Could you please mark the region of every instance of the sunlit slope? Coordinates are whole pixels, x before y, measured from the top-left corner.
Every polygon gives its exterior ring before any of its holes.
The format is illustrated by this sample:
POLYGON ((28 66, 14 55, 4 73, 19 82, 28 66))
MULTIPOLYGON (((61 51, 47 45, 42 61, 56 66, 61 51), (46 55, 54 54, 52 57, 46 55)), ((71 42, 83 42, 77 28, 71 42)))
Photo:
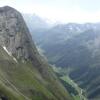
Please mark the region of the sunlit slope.
MULTIPOLYGON (((68 100, 71 100, 70 97, 64 88, 58 81, 58 80, 55 76, 55 75, 51 78, 49 78, 53 76, 46 76, 46 79, 43 78, 41 74, 30 61, 24 62, 25 63, 18 61, 17 62, 12 58, 14 57, 9 56, 7 52, 2 48, 4 47, 0 47, 0 97, 10 98, 8 99, 11 100, 32 100, 45 100, 43 99, 50 100, 67 100, 64 98, 68 98, 68 100)), ((48 72, 52 73, 51 68, 48 72)))

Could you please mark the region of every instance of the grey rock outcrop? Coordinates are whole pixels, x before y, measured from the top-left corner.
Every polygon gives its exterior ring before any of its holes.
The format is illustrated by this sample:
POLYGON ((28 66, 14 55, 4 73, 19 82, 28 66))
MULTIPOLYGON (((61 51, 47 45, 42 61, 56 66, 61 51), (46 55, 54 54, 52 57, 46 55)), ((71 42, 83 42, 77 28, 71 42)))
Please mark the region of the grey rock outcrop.
POLYGON ((27 27, 20 13, 13 8, 12 8, 8 6, 4 6, 6 7, 1 7, 0 10, 0 45, 5 46, 6 46, 7 50, 13 55, 17 58, 20 59, 24 59, 24 60, 32 57, 32 53, 36 53, 37 52, 36 49, 32 49, 33 50, 35 50, 33 51, 35 52, 31 51, 32 46, 34 48, 35 48, 34 44, 33 44, 31 36, 27 27), (30 47, 31 45, 31 48, 30 47))

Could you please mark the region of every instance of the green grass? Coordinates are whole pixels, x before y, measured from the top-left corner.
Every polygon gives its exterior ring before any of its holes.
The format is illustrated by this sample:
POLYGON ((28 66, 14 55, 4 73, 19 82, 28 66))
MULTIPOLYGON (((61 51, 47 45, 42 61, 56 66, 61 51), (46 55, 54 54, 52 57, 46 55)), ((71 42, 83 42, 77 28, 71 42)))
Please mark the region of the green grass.
POLYGON ((25 98, 17 92, 12 89, 8 87, 1 81, 0 82, 0 95, 2 96, 6 96, 6 97, 10 99, 8 100, 24 100, 25 98))
POLYGON ((75 95, 77 96, 73 96, 74 100, 81 100, 79 96, 80 95, 75 95))
MULTIPOLYGON (((35 75, 36 72, 33 70, 31 70, 29 66, 28 67, 26 63, 25 65, 23 64, 19 64, 22 66, 16 65, 13 66, 13 64, 9 66, 11 68, 8 68, 8 66, 4 64, 2 64, 0 66, 0 69, 3 73, 3 78, 8 80, 16 87, 17 87, 18 90, 25 95, 26 95, 30 98, 37 98, 36 97, 38 98, 37 93, 35 97, 35 94, 34 97, 33 96, 31 97, 32 94, 30 93, 25 92, 29 89, 30 89, 29 92, 32 88, 35 89, 31 91, 36 91, 38 93, 42 95, 44 95, 48 98, 54 98, 54 97, 51 92, 49 92, 42 82, 41 80, 40 82, 38 78, 39 77, 41 78, 41 76, 39 76, 39 72, 38 75, 38 77, 36 75, 35 77, 36 73, 35 75), (1 66, 2 65, 2 68, 1 66)), ((6 81, 5 82, 6 84, 6 81)))
POLYGON ((31 63, 31 61, 28 61, 24 63, 20 61, 18 61, 18 63, 15 62, 12 57, 7 54, 3 49, 4 48, 0 47, 0 95, 4 95, 6 97, 10 100, 66 100, 66 97, 68 100, 72 100, 71 96, 69 94, 65 89, 61 83, 59 82, 57 78, 53 72, 47 65, 43 66, 45 68, 47 67, 48 76, 44 76, 47 78, 43 78, 42 74, 39 72, 38 68, 31 63))

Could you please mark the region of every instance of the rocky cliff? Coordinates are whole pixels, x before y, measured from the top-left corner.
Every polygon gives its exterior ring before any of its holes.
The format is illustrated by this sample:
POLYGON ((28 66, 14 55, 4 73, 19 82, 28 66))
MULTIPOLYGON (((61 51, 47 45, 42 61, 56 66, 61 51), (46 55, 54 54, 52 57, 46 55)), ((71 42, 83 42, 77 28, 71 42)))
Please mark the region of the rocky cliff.
MULTIPOLYGON (((32 56, 30 50, 28 49, 32 46, 33 47, 34 45, 32 41, 31 36, 29 33, 29 31, 20 13, 19 13, 14 9, 7 6, 6 7, 0 8, 0 44, 6 46, 9 52, 11 52, 12 55, 16 55, 17 58, 22 58, 27 59, 32 56)), ((36 50, 37 49, 32 49, 35 51, 33 51, 35 54, 36 50)))

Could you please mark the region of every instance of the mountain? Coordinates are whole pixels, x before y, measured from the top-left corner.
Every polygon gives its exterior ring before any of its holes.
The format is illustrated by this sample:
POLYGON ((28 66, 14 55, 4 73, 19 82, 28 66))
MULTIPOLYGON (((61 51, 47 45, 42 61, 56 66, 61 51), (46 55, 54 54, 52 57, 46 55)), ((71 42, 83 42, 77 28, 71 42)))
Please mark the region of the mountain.
POLYGON ((50 63, 60 67, 65 70, 74 81, 82 88, 86 91, 86 94, 89 100, 99 100, 100 98, 100 23, 90 23, 82 24, 71 23, 67 24, 60 24, 42 33, 36 34, 34 34, 34 36, 37 46, 41 48, 43 50, 43 54, 47 57, 50 63))
POLYGON ((45 44, 46 45, 47 44, 48 46, 49 42, 51 46, 51 44, 54 45, 55 43, 58 44, 56 43, 60 44, 64 44, 65 41, 66 43, 66 41, 74 36, 78 35, 83 32, 91 29, 95 30, 99 30, 100 24, 100 23, 90 24, 92 23, 80 24, 73 23, 70 23, 66 24, 59 24, 55 26, 50 28, 50 29, 43 31, 45 32, 40 32, 36 34, 33 34, 33 38, 35 39, 36 43, 42 46, 45 44), (52 41, 50 40, 52 37, 52 41), (38 37, 38 41, 37 39, 38 37))
POLYGON ((48 22, 44 19, 40 17, 35 14, 22 14, 24 19, 25 19, 25 20, 30 31, 33 37, 34 37, 35 32, 36 34, 38 33, 45 32, 43 31, 47 30, 53 26, 53 25, 48 22))
POLYGON ((39 29, 48 28, 49 26, 47 22, 45 20, 34 14, 23 14, 23 16, 26 22, 28 23, 29 27, 31 27, 31 29, 39 29), (34 22, 34 23, 33 24, 33 22, 34 22))
POLYGON ((29 31, 27 27, 21 14, 13 8, 9 7, 10 6, 0 7, 0 100, 72 100, 71 96, 69 94, 62 84, 61 84, 59 80, 53 71, 50 67, 50 65, 45 61, 43 59, 38 52, 33 42, 29 31))

